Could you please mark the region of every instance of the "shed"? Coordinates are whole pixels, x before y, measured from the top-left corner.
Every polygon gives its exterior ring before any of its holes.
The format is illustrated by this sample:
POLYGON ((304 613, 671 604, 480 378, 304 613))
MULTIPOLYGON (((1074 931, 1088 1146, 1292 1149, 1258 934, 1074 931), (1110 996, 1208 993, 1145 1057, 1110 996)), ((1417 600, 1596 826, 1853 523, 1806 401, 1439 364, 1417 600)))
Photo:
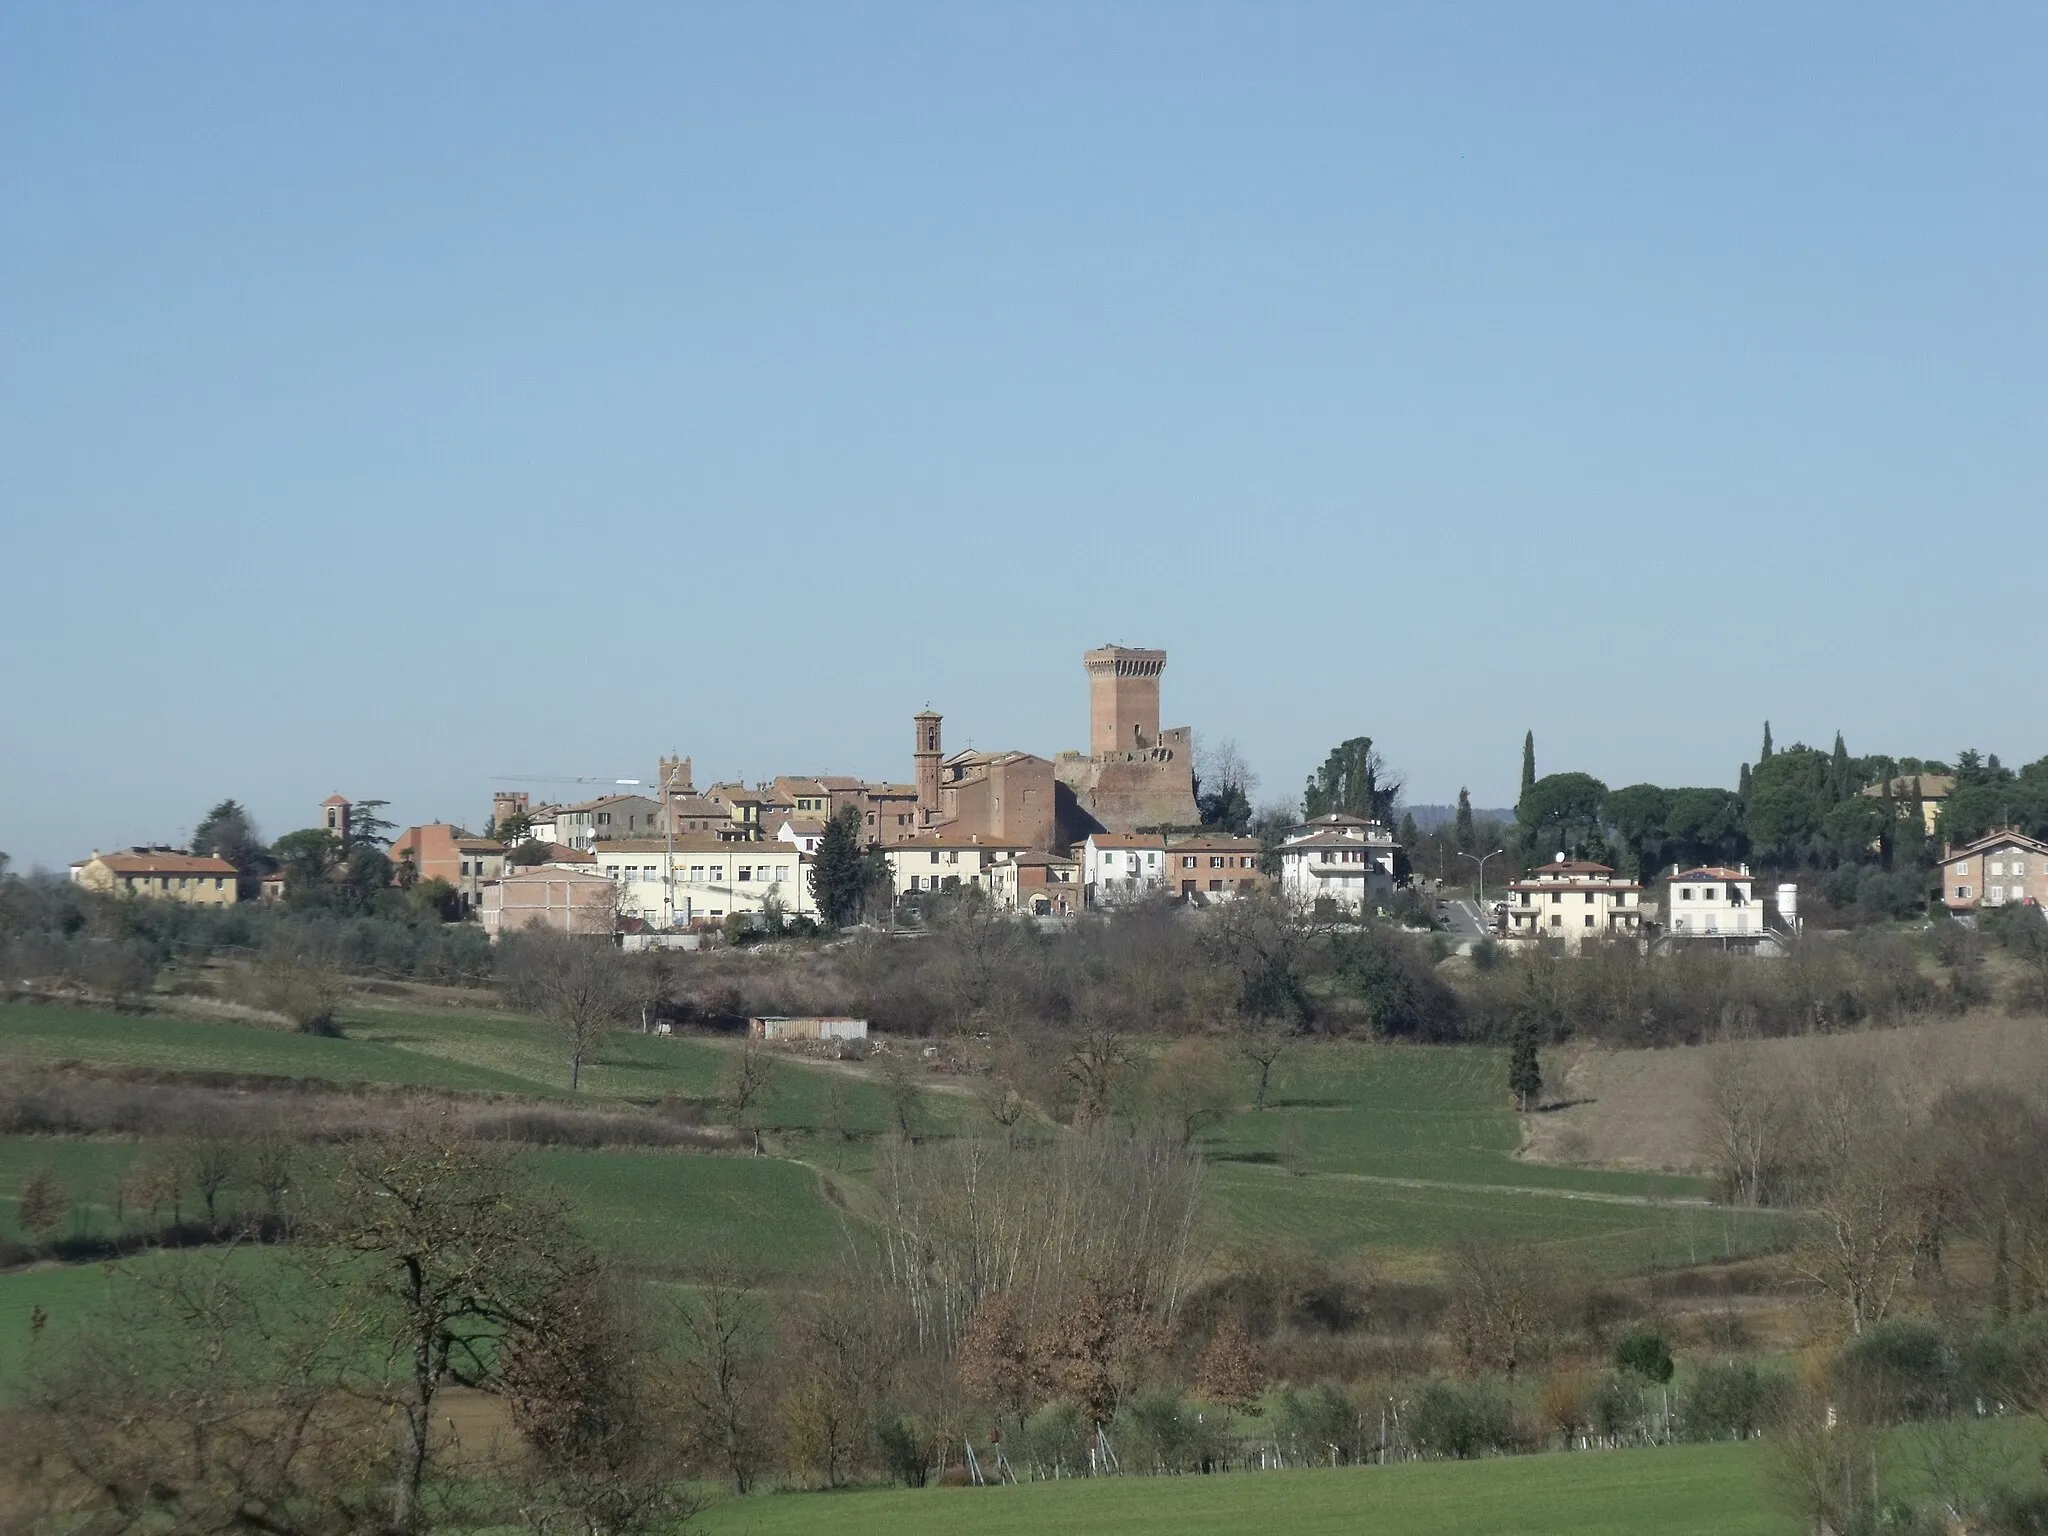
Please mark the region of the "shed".
POLYGON ((851 1040, 868 1038, 868 1022, 864 1019, 841 1016, 763 1016, 750 1018, 748 1027, 750 1038, 772 1041, 801 1040, 851 1040))

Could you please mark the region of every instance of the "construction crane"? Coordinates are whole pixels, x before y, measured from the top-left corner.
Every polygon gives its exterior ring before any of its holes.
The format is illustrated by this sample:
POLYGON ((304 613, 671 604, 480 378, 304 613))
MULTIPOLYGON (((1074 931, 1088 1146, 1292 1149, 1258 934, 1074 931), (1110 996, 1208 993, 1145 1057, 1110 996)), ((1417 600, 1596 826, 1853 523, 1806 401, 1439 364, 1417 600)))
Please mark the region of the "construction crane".
POLYGON ((535 775, 493 775, 490 782, 521 783, 588 784, 608 784, 620 786, 639 786, 646 782, 638 778, 618 778, 608 779, 602 776, 559 776, 535 775))

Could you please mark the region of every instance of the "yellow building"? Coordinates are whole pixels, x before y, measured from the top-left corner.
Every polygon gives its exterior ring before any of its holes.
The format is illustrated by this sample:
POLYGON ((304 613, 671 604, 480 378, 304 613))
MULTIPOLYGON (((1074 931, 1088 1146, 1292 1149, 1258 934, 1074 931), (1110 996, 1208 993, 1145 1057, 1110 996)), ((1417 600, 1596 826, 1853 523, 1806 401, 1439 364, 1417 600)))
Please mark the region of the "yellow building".
POLYGON ((140 848, 123 853, 97 853, 70 866, 71 881, 86 889, 111 894, 180 900, 195 904, 228 905, 239 901, 238 871, 225 860, 210 856, 198 856, 170 849, 140 848))

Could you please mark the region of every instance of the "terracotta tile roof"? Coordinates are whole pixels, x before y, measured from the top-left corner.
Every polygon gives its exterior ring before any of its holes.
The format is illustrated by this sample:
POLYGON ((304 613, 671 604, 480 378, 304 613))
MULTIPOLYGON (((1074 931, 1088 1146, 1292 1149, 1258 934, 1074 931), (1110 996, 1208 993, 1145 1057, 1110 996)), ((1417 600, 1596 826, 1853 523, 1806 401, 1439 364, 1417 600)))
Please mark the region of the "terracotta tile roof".
MULTIPOLYGON (((1195 834, 1183 837, 1175 836, 1167 845, 1171 851, 1244 853, 1261 851, 1263 846, 1258 838, 1226 834, 1195 834)), ((1369 846, 1356 839, 1343 839, 1347 845, 1355 847, 1369 846)))
POLYGON ((1675 882, 1686 882, 1706 880, 1741 882, 1753 880, 1752 876, 1741 871, 1724 867, 1709 866, 1695 868, 1676 873, 1670 878, 1675 882))
POLYGON ((1967 845, 1948 849, 1943 856, 1944 860, 1967 857, 1999 847, 2018 846, 2048 856, 2048 844, 2015 830, 2008 829, 1993 832, 1967 845))
MULTIPOLYGON (((177 852, 143 852, 134 853, 98 854, 94 856, 110 872, 121 875, 185 875, 234 876, 239 873, 234 866, 223 859, 177 852)), ((81 865, 93 860, 80 860, 81 865)))
POLYGON ((1158 834, 1102 832, 1091 834, 1088 840, 1099 849, 1135 849, 1164 850, 1167 841, 1158 834))
MULTIPOLYGON (((1279 851, 1283 853, 1301 848, 1338 848, 1373 851, 1384 853, 1392 851, 1392 845, 1372 842, 1337 832, 1319 832, 1303 836, 1291 837, 1281 844, 1279 851)), ((1258 846, 1257 839, 1247 839, 1254 847, 1258 846)))
MULTIPOLYGON (((685 853, 729 853, 744 857, 751 851, 764 855, 778 854, 785 857, 795 851, 790 844, 773 840, 724 840, 702 832, 675 834, 673 849, 679 856, 685 853)), ((626 854, 640 855, 665 853, 671 845, 665 837, 600 840, 595 851, 597 855, 626 854)))
POLYGON ((885 851, 892 852, 899 849, 938 850, 952 849, 994 852, 1007 851, 1024 848, 1025 844, 1008 842, 991 836, 961 832, 951 832, 942 828, 918 833, 883 844, 885 851))

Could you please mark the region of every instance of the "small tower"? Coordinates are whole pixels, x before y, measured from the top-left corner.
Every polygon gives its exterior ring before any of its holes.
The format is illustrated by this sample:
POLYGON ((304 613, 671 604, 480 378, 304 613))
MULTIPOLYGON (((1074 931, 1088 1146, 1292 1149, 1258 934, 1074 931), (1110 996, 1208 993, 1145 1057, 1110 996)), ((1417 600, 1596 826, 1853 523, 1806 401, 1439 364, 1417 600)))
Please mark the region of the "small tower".
POLYGON ((937 817, 940 807, 941 726, 942 715, 927 709, 914 716, 914 764, 920 825, 928 825, 937 817))
POLYGON ((320 806, 320 825, 345 845, 350 839, 352 802, 337 793, 329 796, 320 806))
POLYGON ((530 809, 530 797, 527 791, 501 791, 493 793, 492 824, 499 828, 505 827, 517 818, 526 816, 530 809))

